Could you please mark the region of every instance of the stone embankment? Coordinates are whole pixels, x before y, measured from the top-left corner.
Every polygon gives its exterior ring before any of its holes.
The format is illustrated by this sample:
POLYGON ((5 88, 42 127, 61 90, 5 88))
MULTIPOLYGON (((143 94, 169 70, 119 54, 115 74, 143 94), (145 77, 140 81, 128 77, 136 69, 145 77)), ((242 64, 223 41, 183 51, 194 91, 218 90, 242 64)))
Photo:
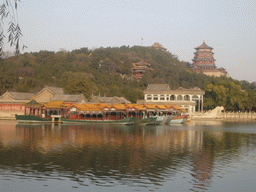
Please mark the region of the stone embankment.
POLYGON ((14 120, 15 118, 15 114, 22 115, 24 114, 24 111, 12 111, 0 110, 0 120, 14 120))
POLYGON ((242 120, 240 121, 247 120, 256 120, 256 113, 254 112, 223 112, 220 114, 220 118, 224 120, 239 120, 237 121, 242 120))

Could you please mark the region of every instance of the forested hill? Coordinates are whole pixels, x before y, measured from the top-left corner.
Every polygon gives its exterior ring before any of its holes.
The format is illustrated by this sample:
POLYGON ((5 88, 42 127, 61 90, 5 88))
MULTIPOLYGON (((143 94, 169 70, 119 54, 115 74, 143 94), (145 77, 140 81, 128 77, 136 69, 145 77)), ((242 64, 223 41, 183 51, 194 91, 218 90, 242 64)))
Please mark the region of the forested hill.
POLYGON ((67 93, 73 94, 78 93, 83 93, 88 99, 92 94, 99 94, 109 96, 123 96, 135 103, 137 99, 143 99, 143 91, 149 83, 168 83, 173 90, 179 87, 191 88, 196 86, 205 89, 208 84, 212 83, 213 86, 217 86, 221 82, 233 82, 238 85, 249 90, 254 89, 255 86, 245 81, 241 82, 226 77, 216 78, 206 76, 202 74, 192 72, 187 63, 179 61, 174 55, 169 52, 158 50, 152 47, 143 47, 139 46, 129 47, 123 46, 119 48, 101 48, 93 50, 88 50, 87 48, 83 48, 69 52, 63 51, 56 52, 44 51, 22 54, 18 56, 0 60, 0 93, 3 94, 6 90, 10 91, 25 92, 36 92, 46 85, 51 86, 64 87, 67 93), (141 61, 148 62, 153 70, 148 70, 146 74, 139 81, 132 78, 132 70, 133 64, 141 61))

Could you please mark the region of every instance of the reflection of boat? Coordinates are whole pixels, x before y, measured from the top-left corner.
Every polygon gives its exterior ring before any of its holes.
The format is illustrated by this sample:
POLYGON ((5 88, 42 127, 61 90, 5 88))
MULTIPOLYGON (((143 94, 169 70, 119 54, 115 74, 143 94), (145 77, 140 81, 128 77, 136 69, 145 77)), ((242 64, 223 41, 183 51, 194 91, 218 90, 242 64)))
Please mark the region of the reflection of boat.
POLYGON ((180 115, 182 116, 177 116, 172 118, 170 122, 170 124, 181 124, 185 122, 187 120, 188 116, 189 115, 180 115))
POLYGON ((50 123, 51 121, 51 119, 43 118, 32 115, 18 115, 16 114, 15 116, 16 120, 20 123, 39 123, 37 122, 44 123, 50 123))
POLYGON ((122 119, 116 120, 77 120, 67 119, 63 119, 61 120, 63 124, 89 124, 87 123, 92 124, 120 124, 129 125, 134 124, 134 123, 136 119, 136 118, 127 117, 122 119))

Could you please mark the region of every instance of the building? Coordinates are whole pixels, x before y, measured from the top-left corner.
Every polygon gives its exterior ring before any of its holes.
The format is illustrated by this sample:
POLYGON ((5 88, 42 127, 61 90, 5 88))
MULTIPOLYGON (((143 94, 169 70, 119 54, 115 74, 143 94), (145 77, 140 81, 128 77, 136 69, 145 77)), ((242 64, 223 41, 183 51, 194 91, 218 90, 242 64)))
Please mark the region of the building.
POLYGON ((154 43, 151 47, 152 47, 158 50, 166 51, 167 49, 162 46, 162 45, 157 42, 158 43, 154 43))
POLYGON ((227 76, 228 78, 228 74, 227 71, 223 68, 217 68, 215 65, 215 60, 213 56, 214 53, 212 52, 213 48, 207 45, 206 44, 204 40, 203 43, 203 44, 198 47, 194 48, 196 49, 196 52, 194 52, 194 58, 191 60, 193 61, 192 65, 193 71, 198 72, 202 72, 206 75, 210 76, 214 76, 218 77, 223 76, 227 76))
POLYGON ((39 102, 47 103, 56 95, 63 95, 64 93, 64 92, 63 88, 53 87, 45 86, 42 90, 35 94, 35 99, 39 102))
POLYGON ((152 104, 173 105, 177 105, 185 109, 190 113, 198 112, 202 112, 203 110, 203 96, 205 93, 204 91, 197 87, 189 89, 186 89, 181 87, 175 90, 171 90, 168 84, 149 84, 144 92, 144 100, 137 101, 137 103, 142 104, 152 104))
POLYGON ((25 109, 24 105, 23 104, 30 101, 33 97, 39 102, 42 103, 48 103, 51 101, 63 101, 66 103, 74 103, 79 104, 87 102, 87 100, 84 96, 83 94, 77 95, 69 95, 65 94, 63 88, 45 86, 42 90, 37 93, 31 93, 11 92, 7 91, 1 96, 0 97, 0 117, 7 118, 14 118, 15 113, 16 114, 23 114, 25 109))
POLYGON ((92 95, 92 100, 91 98, 90 103, 95 103, 93 104, 101 103, 105 103, 109 105, 118 104, 131 104, 131 102, 126 99, 127 98, 114 96, 112 97, 100 96, 100 94, 97 96, 92 95))
POLYGON ((141 61, 137 63, 133 63, 132 73, 132 77, 135 79, 141 79, 147 71, 151 71, 155 70, 149 67, 152 64, 147 63, 143 61, 141 61))
POLYGON ((34 94, 33 93, 29 93, 11 92, 7 91, 1 96, 0 97, 0 111, 24 111, 25 108, 24 107, 22 104, 22 103, 30 101, 33 97, 34 94))

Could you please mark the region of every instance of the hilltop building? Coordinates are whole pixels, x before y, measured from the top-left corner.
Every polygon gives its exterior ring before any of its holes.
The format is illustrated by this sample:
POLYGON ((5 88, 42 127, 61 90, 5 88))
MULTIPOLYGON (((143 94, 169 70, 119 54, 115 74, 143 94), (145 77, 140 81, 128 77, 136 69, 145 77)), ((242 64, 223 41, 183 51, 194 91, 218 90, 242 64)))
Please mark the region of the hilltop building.
POLYGON ((144 100, 140 100, 136 102, 139 104, 151 104, 172 105, 177 105, 185 109, 190 113, 198 112, 203 111, 203 96, 205 93, 204 91, 197 87, 192 88, 190 89, 186 89, 181 87, 175 90, 171 90, 168 84, 149 84, 144 92, 144 100))
POLYGON ((135 79, 141 79, 147 71, 151 71, 155 70, 149 67, 152 64, 147 63, 143 61, 141 61, 137 63, 133 63, 132 73, 132 77, 135 79))
POLYGON ((158 50, 166 51, 167 49, 162 46, 162 45, 157 42, 158 43, 154 43, 151 47, 152 47, 158 50))
POLYGON ((206 75, 210 76, 214 76, 218 77, 223 76, 227 76, 228 78, 228 74, 227 71, 223 68, 217 68, 215 65, 215 60, 213 56, 214 53, 212 52, 213 48, 207 45, 206 44, 204 40, 203 43, 203 44, 198 47, 194 48, 196 49, 196 52, 194 52, 194 58, 191 60, 193 61, 192 65, 193 71, 198 72, 202 72, 206 75))

